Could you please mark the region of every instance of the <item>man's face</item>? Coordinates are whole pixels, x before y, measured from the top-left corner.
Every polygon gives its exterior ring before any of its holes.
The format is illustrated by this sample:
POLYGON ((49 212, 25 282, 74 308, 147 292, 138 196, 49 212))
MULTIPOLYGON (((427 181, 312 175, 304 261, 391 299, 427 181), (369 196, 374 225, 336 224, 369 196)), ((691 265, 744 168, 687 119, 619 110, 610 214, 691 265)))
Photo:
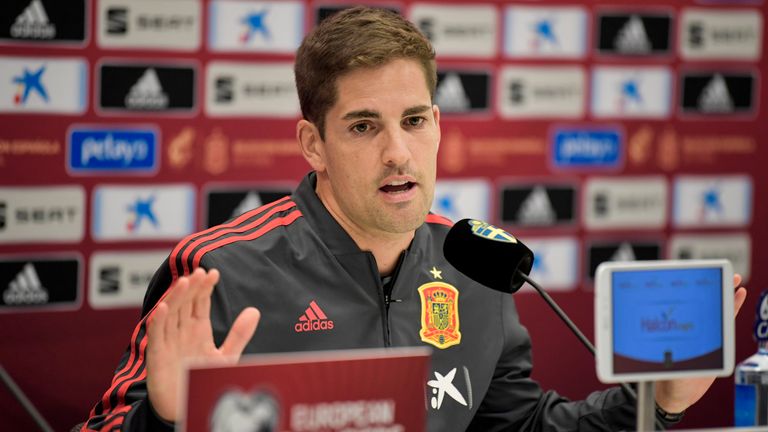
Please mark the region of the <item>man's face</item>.
POLYGON ((319 152, 322 163, 318 173, 318 193, 331 212, 345 228, 373 235, 407 233, 419 227, 430 209, 433 197, 436 173, 436 158, 440 137, 438 108, 432 105, 423 70, 417 61, 398 59, 379 67, 359 69, 342 76, 336 82, 337 100, 326 115, 325 141, 319 144, 319 152))

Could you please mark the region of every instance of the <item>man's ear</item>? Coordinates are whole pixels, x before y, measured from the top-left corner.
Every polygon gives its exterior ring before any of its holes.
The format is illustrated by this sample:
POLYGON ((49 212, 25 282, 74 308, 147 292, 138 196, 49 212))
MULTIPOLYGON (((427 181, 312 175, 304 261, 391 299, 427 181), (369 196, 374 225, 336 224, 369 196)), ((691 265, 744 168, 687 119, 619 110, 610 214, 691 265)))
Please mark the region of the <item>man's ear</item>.
POLYGON ((297 140, 303 155, 315 172, 323 172, 326 167, 325 162, 324 143, 320 136, 318 128, 312 123, 304 119, 302 119, 297 122, 296 131, 297 140))
POLYGON ((438 148, 441 138, 440 117, 440 113, 439 108, 435 103, 432 107, 432 110, 435 123, 437 132, 438 144, 438 148))

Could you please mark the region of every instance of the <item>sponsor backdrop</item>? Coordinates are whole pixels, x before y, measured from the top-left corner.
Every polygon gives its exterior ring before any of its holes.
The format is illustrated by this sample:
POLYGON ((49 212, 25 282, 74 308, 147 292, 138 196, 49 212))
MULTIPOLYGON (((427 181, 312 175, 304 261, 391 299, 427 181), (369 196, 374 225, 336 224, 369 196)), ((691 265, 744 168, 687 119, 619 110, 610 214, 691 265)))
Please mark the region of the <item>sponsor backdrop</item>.
MULTIPOLYGON (((319 20, 349 4, 331 1, 126 0, 4 0, 0 9, 0 155, 0 361, 58 431, 82 421, 107 385, 138 317, 144 286, 179 238, 287 194, 308 169, 293 139, 299 108, 292 77, 293 54, 303 36, 319 20)), ((455 220, 470 215, 503 226, 527 242, 537 254, 533 272, 588 334, 592 335, 592 277, 598 263, 608 260, 727 257, 745 278, 752 294, 737 323, 737 361, 756 349, 750 335, 757 293, 768 287, 768 270, 759 264, 768 252, 768 234, 761 216, 768 214, 765 165, 768 161, 765 90, 765 3, 759 0, 597 1, 543 2, 539 1, 430 1, 377 2, 410 18, 430 37, 438 53, 439 81, 435 99, 443 113, 438 182, 434 210, 455 220)), ((526 290, 517 295, 520 315, 534 337, 535 379, 573 399, 603 386, 595 379, 593 360, 537 296, 526 290)), ((686 417, 684 427, 723 426, 732 424, 732 379, 722 379, 686 417)), ((28 430, 35 427, 6 391, 0 391, 0 430, 28 430)))

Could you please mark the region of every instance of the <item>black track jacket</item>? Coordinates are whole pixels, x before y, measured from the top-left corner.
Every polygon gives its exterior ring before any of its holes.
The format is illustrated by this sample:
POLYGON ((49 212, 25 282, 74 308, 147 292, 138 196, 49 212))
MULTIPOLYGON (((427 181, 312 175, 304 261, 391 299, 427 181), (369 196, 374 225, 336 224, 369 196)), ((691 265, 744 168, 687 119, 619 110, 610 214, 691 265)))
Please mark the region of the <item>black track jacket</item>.
MULTIPOLYGON (((519 322, 513 297, 481 286, 454 269, 445 259, 442 252, 444 238, 451 225, 447 219, 431 214, 417 231, 409 249, 405 251, 394 276, 391 303, 386 301, 374 256, 358 246, 329 213, 314 192, 315 176, 311 172, 302 182, 293 195, 248 212, 227 223, 186 237, 176 246, 154 276, 146 295, 141 319, 118 366, 110 387, 93 409, 83 430, 171 430, 157 419, 147 399, 145 380, 146 318, 175 279, 199 266, 220 271, 222 277, 213 294, 211 317, 216 345, 222 343, 236 316, 247 306, 255 306, 263 312, 260 324, 245 353, 255 353, 408 346, 433 346, 430 380, 453 374, 451 383, 463 397, 458 399, 446 394, 441 404, 428 404, 428 431, 576 431, 615 431, 634 427, 634 405, 618 387, 592 394, 584 401, 570 402, 552 392, 544 392, 531 377, 531 346, 527 331, 519 322), (426 304, 437 302, 442 314, 430 320, 423 318, 422 295, 426 304)), ((426 396, 431 397, 434 390, 424 383, 426 396)))

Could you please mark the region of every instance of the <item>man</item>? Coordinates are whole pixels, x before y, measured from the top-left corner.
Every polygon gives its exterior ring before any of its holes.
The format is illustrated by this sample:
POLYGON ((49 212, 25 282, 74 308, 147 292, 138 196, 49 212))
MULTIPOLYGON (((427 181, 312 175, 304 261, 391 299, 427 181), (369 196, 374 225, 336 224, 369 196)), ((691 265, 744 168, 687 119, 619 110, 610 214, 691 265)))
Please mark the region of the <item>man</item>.
MULTIPOLYGON (((313 170, 290 197, 251 211, 225 224, 184 238, 174 249, 149 286, 142 319, 107 391, 83 429, 169 430, 176 419, 177 387, 183 358, 191 357, 233 361, 243 352, 250 353, 424 345, 433 347, 432 369, 469 398, 449 396, 430 402, 429 430, 616 430, 634 426, 634 404, 618 388, 592 394, 586 401, 569 402, 531 380, 530 342, 526 330, 519 324, 512 297, 484 288, 456 271, 442 256, 442 243, 451 223, 429 212, 435 184, 440 112, 432 103, 436 79, 433 47, 413 26, 392 12, 356 7, 329 18, 305 39, 296 56, 296 81, 304 118, 298 122, 296 136, 302 151, 313 170), (438 327, 422 319, 424 307, 442 301, 445 326, 438 327), (298 319, 309 305, 316 313, 313 326, 302 326, 298 319)), ((671 413, 681 412, 702 396, 713 380, 672 381, 657 384, 657 405, 671 413)), ((743 303, 745 291, 737 293, 737 305, 743 303)))

